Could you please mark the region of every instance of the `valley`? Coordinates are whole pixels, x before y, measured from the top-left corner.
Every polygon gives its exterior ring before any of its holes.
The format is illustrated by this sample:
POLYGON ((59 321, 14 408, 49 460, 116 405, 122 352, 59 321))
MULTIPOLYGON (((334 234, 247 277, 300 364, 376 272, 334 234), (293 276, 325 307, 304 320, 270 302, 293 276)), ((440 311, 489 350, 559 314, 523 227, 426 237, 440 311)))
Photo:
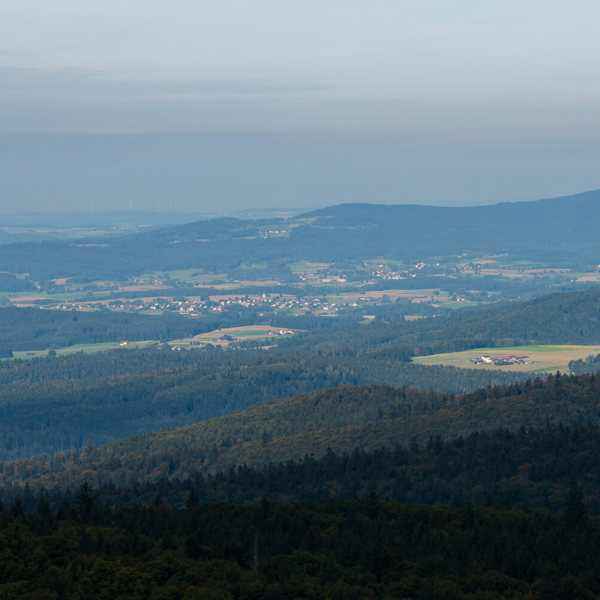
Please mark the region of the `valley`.
POLYGON ((3 245, 0 260, 0 301, 6 305, 83 311, 108 310, 149 313, 174 312, 195 316, 222 310, 224 302, 239 310, 262 308, 270 314, 322 316, 371 315, 370 307, 401 303, 409 318, 489 303, 527 298, 553 291, 593 285, 600 277, 595 236, 589 228, 597 212, 596 192, 545 201, 459 209, 414 206, 340 205, 296 217, 249 220, 220 218, 126 234, 76 239, 78 228, 73 228, 74 239, 3 245), (549 245, 566 214, 568 230, 581 233, 576 240, 563 236, 557 244, 549 245), (427 230, 415 238, 415 223, 424 224, 427 230), (495 221, 497 228, 489 232, 489 218, 495 221), (520 223, 518 228, 510 227, 515 220, 520 223), (575 203, 578 210, 565 210, 575 203))
POLYGON ((180 3, 56 0, 49 2, 0 2, 0 600, 600 600, 600 89, 598 73, 600 4, 592 2, 280 2, 273 0, 180 3))
MULTIPOLYGON (((84 526, 86 533, 71 560, 77 561, 88 538, 111 539, 99 529, 109 524, 123 538, 139 536, 135 519, 171 520, 171 538, 157 529, 156 543, 173 548, 186 572, 216 556, 244 579, 249 574, 243 560, 252 544, 273 561, 283 554, 265 547, 278 542, 261 531, 235 551, 213 531, 208 542, 187 521, 209 511, 228 522, 246 511, 293 513, 299 507, 332 526, 331 506, 364 519, 413 510, 465 520, 497 519, 497 529, 517 518, 560 529, 568 517, 594 537, 600 512, 600 481, 595 462, 600 421, 600 295, 595 236, 590 235, 577 251, 559 242, 551 249, 539 232, 554 233, 566 199, 525 206, 500 205, 455 213, 446 209, 343 205, 283 220, 212 219, 163 228, 103 233, 82 239, 63 230, 58 239, 0 246, 0 458, 0 537, 16 525, 27 531, 27 543, 54 557, 46 541, 84 526), (508 224, 520 215, 536 216, 535 227, 522 223, 510 238, 508 224), (410 231, 425 214, 430 233, 414 237, 410 231), (485 225, 491 214, 504 238, 485 225), (568 509, 571 496, 580 509, 568 509), (38 540, 39 526, 48 534, 38 540)), ((581 207, 568 213, 573 224, 588 223, 600 193, 569 198, 581 207)), ((288 556, 313 560, 316 547, 333 557, 310 537, 288 556)), ((149 567, 136 549, 127 560, 150 582, 149 567)), ((361 588, 369 597, 388 589, 380 583, 361 588)), ((266 582, 266 567, 257 567, 258 581, 266 582)), ((97 541, 95 553, 102 555, 108 543, 97 541)), ((15 549, 10 560, 27 562, 15 549)), ((451 524, 445 532, 457 540, 451 524)), ((241 583, 235 594, 248 592, 241 583)))

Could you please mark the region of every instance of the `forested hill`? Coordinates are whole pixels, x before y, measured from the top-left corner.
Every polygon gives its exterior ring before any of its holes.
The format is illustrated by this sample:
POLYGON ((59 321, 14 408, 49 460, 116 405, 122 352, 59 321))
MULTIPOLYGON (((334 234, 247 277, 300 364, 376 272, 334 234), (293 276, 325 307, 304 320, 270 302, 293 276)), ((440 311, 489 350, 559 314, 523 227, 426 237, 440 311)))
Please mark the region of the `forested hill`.
POLYGON ((87 480, 95 485, 110 481, 123 485, 169 477, 184 478, 197 471, 204 473, 218 471, 240 464, 255 465, 301 458, 308 454, 322 455, 330 448, 337 452, 351 451, 355 448, 373 450, 383 446, 427 441, 432 436, 447 439, 477 431, 489 431, 501 427, 512 430, 530 426, 540 428, 552 423, 570 425, 577 424, 600 423, 600 375, 558 376, 502 387, 487 388, 459 396, 409 388, 393 388, 378 386, 345 386, 265 403, 238 413, 179 429, 162 431, 132 438, 103 448, 93 448, 56 455, 51 460, 44 457, 4 464, 0 471, 0 484, 31 481, 49 485, 57 484, 68 486, 87 480))
POLYGON ((374 322, 367 326, 347 327, 324 331, 316 331, 279 342, 280 349, 305 349, 350 348, 356 350, 368 350, 383 356, 393 348, 406 348, 413 354, 427 354, 481 347, 498 347, 534 344, 600 344, 600 288, 592 288, 584 291, 557 293, 531 300, 475 309, 463 309, 452 314, 409 322, 374 322))
MULTIPOLYGON (((523 508, 541 508, 560 509, 573 481, 579 482, 590 513, 600 515, 600 479, 595 475, 600 447, 600 427, 590 425, 567 427, 560 425, 537 430, 522 428, 513 432, 503 429, 490 432, 478 432, 446 441, 431 437, 427 443, 378 449, 373 451, 355 450, 338 454, 329 449, 320 457, 310 456, 257 468, 245 465, 208 475, 197 473, 186 479, 163 478, 123 487, 107 484, 95 489, 99 503, 113 507, 132 506, 139 503, 151 506, 159 496, 164 505, 183 507, 193 488, 200 503, 217 502, 245 503, 266 498, 271 501, 292 500, 296 502, 333 499, 367 498, 371 494, 405 503, 454 505, 468 503, 478 506, 489 504, 517 506, 523 508)), ((25 494, 22 485, 0 488, 0 502, 6 507, 21 497, 26 512, 35 512, 41 497, 45 498, 54 510, 59 508, 65 488, 35 489, 36 494, 25 494)))
POLYGON ((349 250, 361 255, 367 247, 375 257, 387 248, 401 249, 403 256, 434 256, 443 248, 445 254, 468 252, 506 252, 526 258, 528 254, 538 257, 544 254, 552 260, 560 259, 562 255, 572 258, 577 254, 597 262, 593 253, 600 243, 592 219, 600 219, 600 189, 571 196, 528 202, 506 203, 469 207, 443 207, 412 205, 396 205, 344 204, 326 208, 301 215, 312 220, 311 227, 299 230, 296 236, 317 241, 319 232, 328 231, 341 242, 347 236, 354 240, 349 250))
POLYGON ((190 424, 241 410, 264 401, 342 384, 368 384, 379 383, 433 387, 446 391, 466 391, 489 385, 525 379, 527 374, 485 370, 458 369, 405 363, 397 351, 371 357, 368 353, 336 352, 288 352, 284 354, 273 350, 226 351, 208 348, 178 352, 159 348, 116 350, 87 355, 82 353, 28 360, 0 362, 0 461, 86 446, 105 444, 137 434, 190 424))
MULTIPOLYGON (((134 349, 68 357, 48 357, 26 361, 0 361, 0 460, 7 460, 110 442, 161 428, 177 427, 242 410, 265 401, 344 384, 370 384, 407 385, 453 393, 469 392, 482 387, 526 379, 525 373, 418 365, 408 362, 411 355, 484 346, 497 346, 532 343, 600 343, 600 291, 590 290, 582 292, 558 294, 532 301, 485 309, 461 311, 450 316, 412 322, 370 323, 297 334, 286 340, 281 338, 267 351, 250 347, 233 350, 206 348, 176 353, 164 348, 134 349)), ((97 341, 115 336, 149 335, 158 339, 195 330, 207 323, 175 315, 170 317, 115 314, 102 328, 101 313, 73 313, 66 311, 39 311, 9 308, 0 310, 4 339, 18 342, 19 330, 37 332, 27 343, 43 346, 53 340, 97 341)), ((593 360, 573 366, 579 370, 593 369, 593 360)))
POLYGON ((102 342, 116 342, 122 340, 147 340, 162 341, 191 336, 225 326, 229 326, 235 320, 227 315, 211 316, 193 320, 182 315, 167 313, 159 316, 107 311, 42 310, 33 308, 20 308, 12 307, 0 307, 0 330, 2 334, 0 341, 0 359, 10 355, 11 350, 41 350, 51 348, 60 348, 78 344, 90 344, 102 342))
POLYGON ((242 264, 292 260, 337 261, 382 257, 402 259, 425 258, 464 253, 508 253, 511 258, 551 262, 555 264, 597 265, 600 243, 595 224, 600 221, 600 190, 574 196, 541 201, 459 208, 415 206, 343 205, 303 215, 289 221, 278 219, 254 221, 226 218, 210 220, 88 243, 54 241, 37 244, 14 244, 4 246, 0 260, 0 270, 15 273, 28 273, 36 280, 77 275, 99 278, 122 279, 135 273, 169 269, 200 268, 215 272, 228 272, 242 264))
POLYGON ((319 459, 309 455, 300 460, 271 464, 257 470, 244 466, 207 476, 197 475, 190 480, 161 480, 157 483, 120 490, 108 485, 101 494, 104 500, 112 505, 140 502, 151 504, 159 494, 165 503, 181 506, 192 487, 201 502, 223 501, 241 503, 262 499, 303 501, 310 500, 365 498, 372 494, 406 503, 451 505, 469 503, 476 505, 509 503, 520 507, 560 509, 572 481, 580 482, 590 513, 600 514, 600 479, 595 475, 600 447, 600 428, 589 426, 572 427, 548 426, 541 430, 523 429, 513 432, 502 430, 475 433, 444 442, 439 438, 431 438, 426 444, 375 450, 371 452, 355 450, 349 453, 337 454, 330 450, 319 459))

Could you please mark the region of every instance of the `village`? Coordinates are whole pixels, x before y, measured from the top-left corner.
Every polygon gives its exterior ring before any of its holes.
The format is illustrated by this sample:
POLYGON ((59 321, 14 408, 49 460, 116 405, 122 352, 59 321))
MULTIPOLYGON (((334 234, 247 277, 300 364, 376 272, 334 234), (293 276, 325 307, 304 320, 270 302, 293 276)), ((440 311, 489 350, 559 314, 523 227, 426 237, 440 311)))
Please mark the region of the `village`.
MULTIPOLYGON (((282 295, 273 296, 266 294, 255 296, 239 296, 213 297, 209 299, 203 299, 195 297, 175 298, 156 298, 114 299, 102 301, 62 302, 44 307, 65 310, 106 310, 134 312, 174 312, 193 317, 240 308, 270 312, 292 312, 296 314, 335 314, 341 308, 337 304, 328 301, 324 298, 310 297, 301 297, 282 295)), ((354 308, 358 303, 350 303, 354 308)))

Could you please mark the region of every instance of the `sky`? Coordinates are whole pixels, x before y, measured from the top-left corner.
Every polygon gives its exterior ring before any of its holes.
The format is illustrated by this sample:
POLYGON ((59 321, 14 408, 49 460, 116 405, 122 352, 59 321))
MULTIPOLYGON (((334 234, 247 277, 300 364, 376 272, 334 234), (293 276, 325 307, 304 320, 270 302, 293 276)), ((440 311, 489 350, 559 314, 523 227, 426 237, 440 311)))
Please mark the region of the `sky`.
POLYGON ((543 198, 600 188, 600 38, 597 34, 600 8, 598 1, 486 0, 318 0, 194 0, 93 0, 0 0, 0 214, 24 211, 103 211, 125 209, 230 213, 254 207, 315 207, 347 202, 364 202, 469 205, 543 198))

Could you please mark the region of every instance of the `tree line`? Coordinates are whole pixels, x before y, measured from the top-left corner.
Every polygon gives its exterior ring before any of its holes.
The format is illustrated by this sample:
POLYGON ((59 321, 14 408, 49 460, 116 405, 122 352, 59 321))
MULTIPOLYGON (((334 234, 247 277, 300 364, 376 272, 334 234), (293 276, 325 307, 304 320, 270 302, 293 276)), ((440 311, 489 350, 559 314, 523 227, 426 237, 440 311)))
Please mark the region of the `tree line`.
POLYGON ((244 506, 221 503, 204 504, 190 491, 184 509, 169 508, 157 497, 153 505, 111 509, 100 503, 93 489, 84 483, 75 495, 64 499, 55 511, 42 498, 33 514, 26 514, 20 500, 0 509, 0 546, 3 555, 0 570, 0 595, 9 598, 91 599, 126 598, 157 600, 167 598, 261 599, 302 598, 371 598, 394 597, 464 599, 476 597, 503 599, 594 598, 600 593, 600 530, 596 520, 590 519, 579 488, 573 483, 559 513, 490 506, 477 508, 470 504, 449 508, 417 506, 379 500, 374 494, 362 500, 307 502, 273 502, 266 499, 244 506))
POLYGON ((182 426, 242 410, 265 401, 342 384, 359 384, 382 383, 397 385, 430 386, 449 391, 463 391, 486 385, 524 379, 523 375, 488 371, 471 372, 444 367, 431 367, 407 363, 408 353, 400 348, 379 352, 375 355, 349 351, 281 352, 277 350, 225 350, 210 348, 177 352, 168 349, 150 348, 0 362, 0 436, 3 442, 0 451, 0 461, 90 445, 98 445, 157 429, 182 426))
MULTIPOLYGON (((465 394, 453 394, 403 387, 346 385, 259 404, 243 411, 176 429, 169 429, 136 436, 102 447, 89 447, 0 464, 0 482, 4 485, 29 482, 50 487, 57 485, 69 487, 87 480, 95 485, 112 482, 120 486, 169 479, 185 479, 198 472, 204 475, 226 470, 233 466, 261 467, 270 463, 302 459, 305 455, 324 456, 330 449, 339 455, 357 449, 368 451, 426 443, 430 437, 448 440, 467 437, 474 432, 489 432, 499 428, 515 432, 523 427, 538 430, 549 424, 573 427, 590 423, 596 426, 600 421, 600 377, 595 375, 563 376, 557 374, 547 379, 486 388, 465 394)), ((525 456, 515 469, 529 463, 525 456)), ((529 475, 523 466, 523 478, 529 475)))

